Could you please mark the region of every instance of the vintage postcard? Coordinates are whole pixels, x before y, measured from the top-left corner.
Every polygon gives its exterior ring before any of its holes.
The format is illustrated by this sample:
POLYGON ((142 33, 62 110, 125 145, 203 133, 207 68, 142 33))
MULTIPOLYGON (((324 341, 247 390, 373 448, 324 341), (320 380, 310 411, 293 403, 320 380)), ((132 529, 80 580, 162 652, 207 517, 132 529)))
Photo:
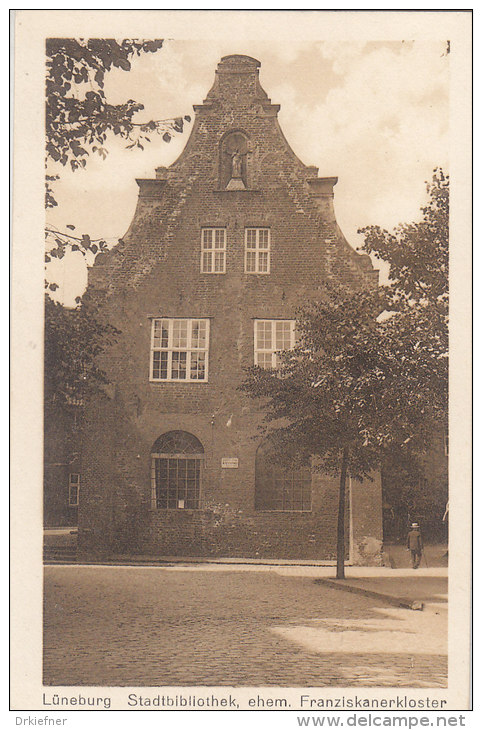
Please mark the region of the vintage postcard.
POLYGON ((438 726, 471 708, 471 389, 471 12, 18 10, 13 13, 14 90, 13 281, 12 659, 11 704, 19 724, 57 724, 81 711, 139 711, 140 722, 156 722, 146 711, 218 711, 232 712, 278 710, 282 722, 308 724, 325 715, 355 726, 359 717, 415 717, 438 726))

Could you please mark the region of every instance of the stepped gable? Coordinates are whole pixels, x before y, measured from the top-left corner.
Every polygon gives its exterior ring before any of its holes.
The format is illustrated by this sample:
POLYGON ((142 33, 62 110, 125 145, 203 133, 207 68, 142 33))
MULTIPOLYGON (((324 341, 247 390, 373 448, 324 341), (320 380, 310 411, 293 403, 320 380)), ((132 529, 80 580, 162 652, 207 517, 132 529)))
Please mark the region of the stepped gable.
MULTIPOLYGON (((99 257, 90 272, 89 291, 100 298, 99 315, 120 331, 116 341, 100 356, 99 365, 110 380, 104 395, 87 402, 82 452, 82 498, 79 502, 79 555, 112 553, 290 559, 332 559, 336 551, 337 480, 306 465, 275 474, 262 442, 263 405, 240 390, 248 367, 273 367, 277 350, 294 346, 297 313, 301 305, 319 299, 328 283, 356 292, 378 284, 369 258, 357 255, 348 245, 336 222, 332 196, 337 177, 318 177, 318 169, 304 164, 291 149, 278 123, 279 105, 273 104, 259 82, 259 60, 234 54, 220 60, 213 84, 202 103, 195 107, 194 125, 181 155, 170 167, 158 167, 151 178, 138 180, 139 197, 134 217, 121 245, 99 257)), ((367 563, 377 563, 381 544, 381 480, 376 473, 371 481, 350 484, 350 528, 346 536, 355 557, 367 563)))
POLYGON ((290 147, 278 122, 279 105, 272 103, 259 81, 260 61, 245 55, 230 55, 222 58, 215 73, 215 80, 203 103, 194 106, 195 117, 190 136, 179 158, 169 167, 157 167, 155 178, 138 180, 139 198, 132 223, 120 243, 109 252, 98 255, 89 275, 89 290, 103 295, 137 287, 154 268, 161 265, 175 241, 177 229, 189 202, 195 199, 197 208, 202 206, 215 212, 229 198, 236 197, 236 203, 247 208, 262 203, 268 208, 271 201, 283 196, 292 203, 293 215, 306 217, 312 224, 306 239, 315 249, 322 247, 324 275, 330 278, 340 278, 377 286, 378 272, 373 270, 369 257, 357 254, 349 245, 336 222, 333 201, 336 177, 318 178, 318 168, 303 164, 290 147), (230 179, 235 164, 237 172, 236 179, 230 179))

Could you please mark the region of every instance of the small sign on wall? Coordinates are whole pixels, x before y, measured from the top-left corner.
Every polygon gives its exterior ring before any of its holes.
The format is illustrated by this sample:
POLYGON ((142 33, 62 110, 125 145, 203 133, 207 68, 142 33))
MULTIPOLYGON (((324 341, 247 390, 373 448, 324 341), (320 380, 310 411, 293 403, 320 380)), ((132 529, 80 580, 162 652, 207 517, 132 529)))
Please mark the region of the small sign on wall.
POLYGON ((238 458, 222 458, 221 463, 222 468, 238 468, 239 462, 238 458))

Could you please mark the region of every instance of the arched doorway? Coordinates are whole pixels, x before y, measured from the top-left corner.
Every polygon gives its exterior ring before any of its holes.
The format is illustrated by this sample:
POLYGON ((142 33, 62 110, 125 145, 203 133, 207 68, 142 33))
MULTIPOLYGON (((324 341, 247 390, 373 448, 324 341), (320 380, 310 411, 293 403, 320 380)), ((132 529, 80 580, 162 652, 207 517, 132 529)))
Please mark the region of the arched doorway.
POLYGON ((273 446, 269 441, 265 441, 257 448, 255 463, 255 510, 282 511, 311 511, 311 467, 308 462, 302 465, 297 464, 292 466, 280 465, 273 446))
POLYGON ((155 509, 199 509, 200 505, 202 469, 204 457, 204 450, 200 441, 193 435, 184 431, 177 430, 165 433, 158 438, 151 449, 151 472, 152 504, 155 509))

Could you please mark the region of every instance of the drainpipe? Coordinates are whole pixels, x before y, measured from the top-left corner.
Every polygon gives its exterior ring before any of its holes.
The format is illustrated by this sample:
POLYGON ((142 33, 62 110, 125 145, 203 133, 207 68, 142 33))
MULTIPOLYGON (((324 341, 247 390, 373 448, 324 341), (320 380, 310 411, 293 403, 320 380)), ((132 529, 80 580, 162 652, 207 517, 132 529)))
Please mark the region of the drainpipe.
POLYGON ((352 485, 352 481, 351 476, 348 477, 349 495, 349 560, 350 564, 353 564, 354 558, 354 538, 353 515, 353 504, 352 485))

